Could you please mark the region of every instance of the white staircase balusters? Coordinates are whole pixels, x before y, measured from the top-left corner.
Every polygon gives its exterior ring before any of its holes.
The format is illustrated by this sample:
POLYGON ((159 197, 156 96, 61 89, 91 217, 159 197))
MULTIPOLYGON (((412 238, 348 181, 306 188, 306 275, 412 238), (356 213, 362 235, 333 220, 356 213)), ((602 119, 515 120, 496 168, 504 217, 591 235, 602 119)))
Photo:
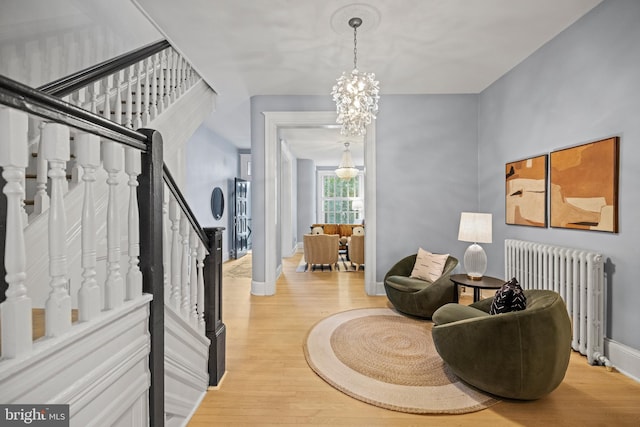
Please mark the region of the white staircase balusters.
POLYGON ((30 353, 32 346, 32 306, 24 282, 26 278, 26 256, 24 238, 23 209, 21 205, 24 192, 22 185, 28 161, 28 115, 20 111, 0 106, 0 165, 3 169, 2 175, 6 182, 3 191, 7 199, 5 246, 4 262, 8 287, 5 293, 6 300, 0 304, 2 348, 2 358, 15 358, 30 353))
POLYGON ((126 281, 127 285, 126 300, 132 300, 142 295, 142 274, 139 267, 140 244, 139 229, 139 212, 137 194, 138 181, 137 177, 141 172, 141 159, 139 150, 129 147, 125 147, 125 171, 129 178, 128 184, 130 189, 128 212, 128 235, 129 267, 126 281))
POLYGON ((98 95, 100 90, 101 84, 101 82, 97 81, 98 82, 94 82, 89 85, 90 97, 90 103, 88 108, 92 113, 97 114, 98 110, 98 95))
POLYGON ((151 71, 152 69, 151 58, 147 58, 140 61, 140 65, 144 65, 144 97, 141 108, 142 108, 142 126, 147 126, 151 120, 151 117, 149 113, 149 103, 151 88, 152 81, 151 80, 151 71))
POLYGON ((48 337, 60 336, 71 328, 71 298, 69 294, 69 282, 67 261, 66 220, 66 211, 64 203, 64 182, 66 182, 66 162, 70 159, 69 128, 64 125, 53 123, 47 123, 42 131, 43 135, 42 142, 44 146, 43 154, 50 164, 49 177, 51 181, 51 195, 48 228, 49 252, 50 292, 45 304, 45 330, 48 337))
POLYGON ((122 145, 111 141, 104 141, 102 144, 102 150, 103 166, 108 174, 107 183, 109 187, 108 192, 107 223, 107 278, 105 284, 105 309, 109 310, 120 306, 124 299, 124 285, 120 270, 120 235, 119 212, 117 200, 117 195, 118 175, 122 168, 122 145))
POLYGON ((185 58, 185 83, 186 83, 185 87, 185 91, 190 89, 193 83, 192 74, 192 69, 190 64, 185 58))
POLYGON ((82 255, 81 259, 83 280, 78 293, 79 320, 82 322, 91 320, 98 316, 101 310, 101 291, 96 279, 96 214, 94 202, 93 186, 96 179, 96 172, 100 165, 100 140, 99 136, 87 133, 79 133, 76 137, 76 154, 79 165, 83 168, 82 179, 84 183, 84 192, 82 214, 82 241, 81 245, 82 255))
POLYGON ((111 120, 111 113, 110 96, 109 96, 111 89, 111 77, 105 77, 102 81, 103 94, 104 98, 103 103, 103 117, 108 120, 111 120))
POLYGON ((168 106, 175 102, 176 96, 175 88, 176 84, 176 72, 175 68, 176 62, 175 57, 175 53, 172 49, 168 50, 167 75, 167 79, 166 90, 168 94, 167 101, 167 106, 168 106))
POLYGON ((170 305, 171 291, 171 222, 169 216, 169 190, 165 184, 163 187, 163 202, 162 206, 163 212, 163 248, 164 282, 164 299, 166 304, 170 305))
POLYGON ((143 62, 141 61, 135 65, 136 69, 136 85, 134 90, 135 94, 133 110, 133 129, 140 129, 142 126, 142 105, 142 85, 143 71, 142 66, 143 62))
MULTIPOLYGON (((117 71, 114 76, 115 91, 114 112, 114 116, 112 120, 119 124, 123 124, 122 97, 121 93, 122 91, 122 77, 123 71, 117 71)), ((106 96, 109 96, 108 92, 106 96)))
MULTIPOLYGON (((148 64, 147 83, 145 86, 145 92, 151 91, 150 119, 151 120, 155 119, 158 114, 158 105, 159 100, 158 95, 158 87, 159 83, 158 76, 158 68, 160 63, 160 54, 158 53, 148 59, 148 64)), ((146 126, 148 122, 144 124, 146 126)))
POLYGON ((205 247, 203 243, 199 241, 197 260, 197 279, 198 297, 197 301, 198 319, 198 328, 203 334, 205 330, 204 309, 205 304, 204 289, 204 259, 207 252, 205 247))
POLYGON ((45 123, 41 122, 39 125, 40 133, 40 142, 38 145, 38 151, 36 159, 36 193, 34 197, 34 213, 38 215, 46 211, 49 207, 49 195, 47 194, 48 170, 48 163, 43 153, 42 132, 45 123))
POLYGON ((192 228, 190 228, 190 251, 191 249, 190 263, 191 267, 189 285, 190 283, 190 310, 189 321, 195 330, 198 326, 197 297, 198 297, 197 272, 197 261, 198 247, 201 243, 196 231, 192 228))
POLYGON ((180 221, 180 233, 182 240, 182 247, 181 270, 180 274, 181 276, 181 299, 180 312, 184 320, 188 320, 189 316, 189 302, 190 294, 189 290, 190 256, 189 241, 190 229, 190 225, 186 215, 182 214, 180 221))
POLYGON ((171 249, 171 305, 177 313, 179 313, 180 307, 181 283, 181 269, 180 265, 182 252, 182 243, 179 232, 180 216, 180 211, 177 202, 173 196, 170 196, 169 208, 169 212, 171 223, 172 236, 171 249))
POLYGON ((169 104, 169 94, 167 89, 170 83, 165 81, 167 76, 166 72, 168 68, 167 48, 161 52, 161 58, 160 63, 157 69, 159 78, 157 83, 159 92, 158 95, 158 105, 159 113, 163 112, 169 104))
POLYGON ((184 92, 183 69, 183 59, 180 54, 176 53, 176 81, 177 79, 176 88, 176 97, 181 96, 184 92))
MULTIPOLYGON (((134 118, 133 107, 134 103, 133 98, 133 93, 132 86, 134 77, 133 74, 133 66, 130 66, 125 69, 125 102, 124 121, 122 124, 126 127, 133 128, 134 124, 134 118)), ((136 104, 136 108, 140 108, 139 104, 140 103, 136 104)), ((139 82, 139 79, 136 78, 136 81, 139 82)), ((137 93, 136 96, 140 96, 137 93)))

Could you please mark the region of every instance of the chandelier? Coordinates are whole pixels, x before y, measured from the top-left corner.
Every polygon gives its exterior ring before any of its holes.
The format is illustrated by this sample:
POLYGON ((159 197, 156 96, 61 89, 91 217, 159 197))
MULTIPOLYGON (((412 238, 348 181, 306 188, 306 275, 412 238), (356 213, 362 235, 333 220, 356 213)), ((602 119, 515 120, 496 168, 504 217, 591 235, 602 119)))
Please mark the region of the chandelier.
POLYGON ((347 136, 363 136, 366 132, 366 126, 372 122, 378 110, 379 88, 379 82, 375 80, 375 74, 360 72, 357 68, 357 29, 362 23, 362 18, 354 17, 347 22, 354 31, 354 68, 350 73, 345 71, 338 79, 331 93, 337 109, 337 123, 341 124, 341 134, 347 136))
POLYGON ((341 161, 339 167, 335 171, 337 176, 342 179, 349 179, 353 178, 357 176, 359 171, 355 166, 352 159, 351 152, 349 148, 350 144, 349 141, 344 143, 345 149, 343 152, 341 161))

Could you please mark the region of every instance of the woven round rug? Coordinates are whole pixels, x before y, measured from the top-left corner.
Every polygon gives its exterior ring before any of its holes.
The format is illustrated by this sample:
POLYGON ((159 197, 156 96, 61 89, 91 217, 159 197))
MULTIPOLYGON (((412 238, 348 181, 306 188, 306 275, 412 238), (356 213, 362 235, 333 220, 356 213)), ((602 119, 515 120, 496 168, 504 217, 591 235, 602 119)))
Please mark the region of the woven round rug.
POLYGON ((436 351, 431 335, 432 323, 405 317, 387 308, 371 308, 350 310, 332 315, 318 322, 308 333, 304 346, 305 357, 309 365, 318 375, 332 386, 350 396, 373 405, 396 411, 423 414, 460 414, 482 410, 500 401, 464 383, 449 370, 436 351))

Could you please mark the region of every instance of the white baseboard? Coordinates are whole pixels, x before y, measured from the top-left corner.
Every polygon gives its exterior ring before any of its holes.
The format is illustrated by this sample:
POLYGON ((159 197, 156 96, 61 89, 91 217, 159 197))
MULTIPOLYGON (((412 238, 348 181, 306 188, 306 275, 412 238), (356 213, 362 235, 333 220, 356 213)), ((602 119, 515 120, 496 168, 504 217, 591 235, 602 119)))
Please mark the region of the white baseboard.
POLYGON ((269 296, 275 294, 275 282, 271 283, 252 280, 251 285, 251 294, 258 296, 269 296))
POLYGON ((613 365, 617 370, 635 381, 640 382, 640 351, 605 337, 604 347, 605 353, 613 365))

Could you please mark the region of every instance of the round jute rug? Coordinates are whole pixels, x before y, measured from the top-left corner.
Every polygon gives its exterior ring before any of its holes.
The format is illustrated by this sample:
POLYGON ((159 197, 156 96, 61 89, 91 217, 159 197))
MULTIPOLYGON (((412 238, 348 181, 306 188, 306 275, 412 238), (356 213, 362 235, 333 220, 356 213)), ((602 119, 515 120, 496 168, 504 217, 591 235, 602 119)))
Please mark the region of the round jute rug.
POLYGON ((482 410, 498 402, 498 400, 462 382, 448 369, 436 351, 431 336, 432 322, 407 318, 387 308, 372 308, 351 310, 332 315, 318 322, 308 333, 304 346, 305 357, 310 367, 329 384, 350 396, 373 405, 402 412, 426 414, 460 414, 482 410))

